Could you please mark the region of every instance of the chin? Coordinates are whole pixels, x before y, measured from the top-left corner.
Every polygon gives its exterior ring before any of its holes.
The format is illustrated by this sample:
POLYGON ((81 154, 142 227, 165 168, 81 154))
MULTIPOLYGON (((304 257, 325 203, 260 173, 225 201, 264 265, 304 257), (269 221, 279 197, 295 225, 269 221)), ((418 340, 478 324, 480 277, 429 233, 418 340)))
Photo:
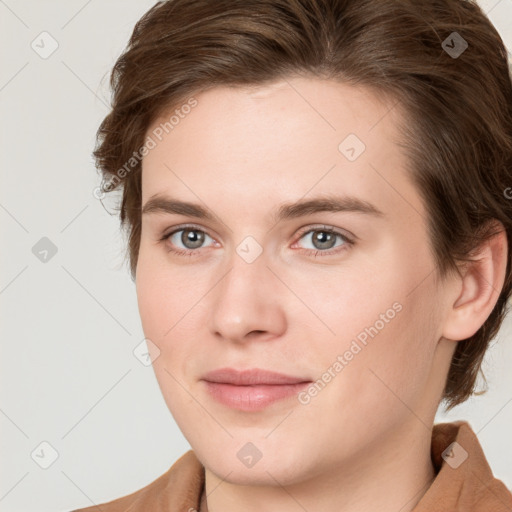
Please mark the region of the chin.
POLYGON ((262 485, 275 486, 277 481, 282 485, 290 485, 301 482, 303 478, 300 468, 304 466, 303 455, 300 455, 300 450, 291 450, 296 453, 289 458, 282 451, 272 450, 272 455, 266 455, 262 454, 260 459, 255 462, 247 457, 246 463, 242 462, 246 453, 250 453, 251 448, 240 449, 240 443, 237 443, 237 449, 223 449, 205 454, 194 449, 196 455, 204 466, 219 478, 236 485, 262 485), (225 456, 229 452, 233 452, 233 457, 225 456), (239 451, 242 461, 238 458, 239 451), (298 456, 300 460, 294 460, 298 456))

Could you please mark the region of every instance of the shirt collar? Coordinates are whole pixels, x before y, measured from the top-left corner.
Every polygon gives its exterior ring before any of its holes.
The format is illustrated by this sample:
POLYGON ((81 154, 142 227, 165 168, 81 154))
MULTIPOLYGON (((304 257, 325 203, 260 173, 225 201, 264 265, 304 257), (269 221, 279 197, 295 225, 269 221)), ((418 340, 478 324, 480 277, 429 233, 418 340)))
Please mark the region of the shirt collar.
POLYGON ((474 512, 488 511, 497 512, 512 512, 512 494, 502 482, 494 477, 478 439, 468 422, 462 421, 449 423, 440 423, 433 426, 431 449, 431 458, 437 474, 430 486, 412 512, 451 512, 455 511, 474 512))

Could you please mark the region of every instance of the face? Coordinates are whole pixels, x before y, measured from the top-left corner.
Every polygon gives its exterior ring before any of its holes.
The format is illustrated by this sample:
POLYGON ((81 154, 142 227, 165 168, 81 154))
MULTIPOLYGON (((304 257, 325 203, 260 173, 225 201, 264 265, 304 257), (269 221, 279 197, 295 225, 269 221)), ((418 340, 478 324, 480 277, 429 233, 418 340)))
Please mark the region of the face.
POLYGON ((166 403, 184 435, 207 470, 233 483, 296 483, 334 469, 353 468, 356 462, 390 453, 396 441, 428 434, 444 383, 452 349, 440 343, 445 299, 441 285, 435 279, 435 266, 428 239, 425 208, 408 175, 408 163, 396 141, 400 112, 366 90, 326 80, 298 78, 255 89, 217 88, 194 96, 196 101, 163 136, 160 123, 168 121, 173 112, 159 118, 146 132, 156 143, 144 158, 142 176, 142 231, 136 278, 139 311, 157 378, 166 403), (238 371, 260 369, 292 377, 287 382, 255 371, 236 385, 233 374, 206 375, 215 370, 228 368, 238 371), (179 203, 194 203, 195 209, 179 203))

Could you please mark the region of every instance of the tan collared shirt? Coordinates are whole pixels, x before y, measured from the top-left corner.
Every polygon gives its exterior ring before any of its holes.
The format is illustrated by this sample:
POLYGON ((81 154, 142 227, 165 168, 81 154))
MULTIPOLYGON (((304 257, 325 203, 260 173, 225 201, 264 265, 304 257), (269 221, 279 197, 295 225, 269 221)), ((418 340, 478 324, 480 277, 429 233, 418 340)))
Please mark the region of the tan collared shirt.
MULTIPOLYGON (((433 426, 431 449, 431 457, 437 476, 412 512, 512 512, 512 494, 502 482, 494 477, 477 438, 469 423, 462 421, 451 423, 441 423, 433 426)), ((208 512, 204 490, 205 475, 204 468, 195 455, 193 451, 189 450, 175 462, 167 472, 143 488, 129 495, 102 504, 76 510, 72 512, 153 512, 208 512)))

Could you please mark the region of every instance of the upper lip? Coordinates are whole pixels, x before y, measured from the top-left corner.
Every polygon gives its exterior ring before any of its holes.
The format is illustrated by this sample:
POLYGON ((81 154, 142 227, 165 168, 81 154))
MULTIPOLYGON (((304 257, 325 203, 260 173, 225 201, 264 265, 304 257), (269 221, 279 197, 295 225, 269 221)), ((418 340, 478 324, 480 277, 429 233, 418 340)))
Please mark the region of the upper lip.
POLYGON ((238 370, 231 368, 220 368, 205 374, 201 379, 211 382, 232 384, 235 385, 257 385, 259 384, 274 385, 295 384, 305 382, 312 382, 308 379, 302 378, 256 368, 244 370, 238 370))

